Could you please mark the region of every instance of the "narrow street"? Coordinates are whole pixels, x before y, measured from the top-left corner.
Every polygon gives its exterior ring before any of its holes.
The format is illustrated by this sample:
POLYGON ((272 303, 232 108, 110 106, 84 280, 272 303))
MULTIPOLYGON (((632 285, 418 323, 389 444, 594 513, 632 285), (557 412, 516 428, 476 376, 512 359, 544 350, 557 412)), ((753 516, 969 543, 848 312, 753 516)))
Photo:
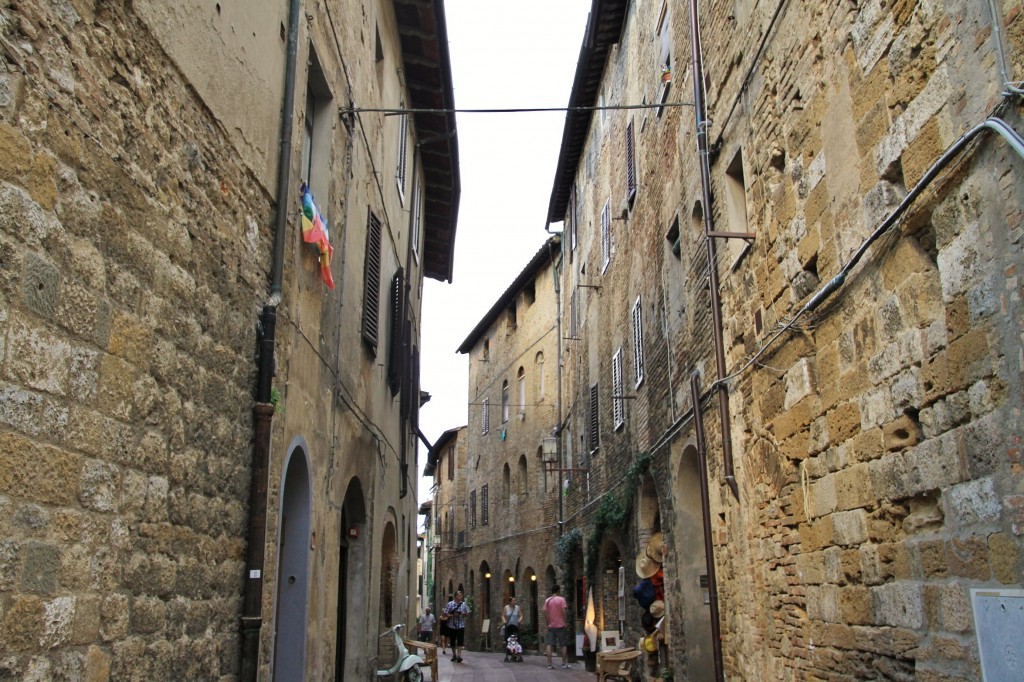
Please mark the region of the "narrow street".
MULTIPOLYGON (((453 663, 448 656, 439 654, 438 669, 440 682, 595 682, 596 674, 585 671, 582 660, 573 664, 569 670, 559 669, 557 656, 553 658, 556 665, 555 669, 548 669, 546 656, 533 654, 524 655, 522 662, 505 662, 502 651, 490 652, 463 651, 463 663, 453 663)), ((424 682, 431 682, 429 669, 424 668, 424 682)))

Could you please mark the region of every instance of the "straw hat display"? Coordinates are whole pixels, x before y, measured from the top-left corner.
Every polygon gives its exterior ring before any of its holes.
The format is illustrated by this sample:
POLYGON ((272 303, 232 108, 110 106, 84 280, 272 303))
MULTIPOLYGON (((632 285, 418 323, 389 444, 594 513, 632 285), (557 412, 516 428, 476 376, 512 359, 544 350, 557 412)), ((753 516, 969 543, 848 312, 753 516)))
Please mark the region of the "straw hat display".
POLYGON ((661 568, 660 562, 656 561, 649 556, 646 551, 642 551, 637 556, 635 564, 637 575, 641 578, 645 579, 650 578, 656 574, 661 568))

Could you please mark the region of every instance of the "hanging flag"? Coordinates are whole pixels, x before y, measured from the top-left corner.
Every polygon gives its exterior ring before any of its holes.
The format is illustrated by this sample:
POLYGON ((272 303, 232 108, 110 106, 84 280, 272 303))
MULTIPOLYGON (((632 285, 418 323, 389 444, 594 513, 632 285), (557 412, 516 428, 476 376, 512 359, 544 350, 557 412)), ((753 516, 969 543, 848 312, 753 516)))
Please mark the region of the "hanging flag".
POLYGON ((305 242, 314 244, 318 247, 320 255, 319 261, 323 280, 330 289, 335 289, 330 267, 333 248, 330 244, 328 225, 318 210, 308 186, 303 182, 300 189, 301 194, 302 210, 301 223, 303 238, 305 242))

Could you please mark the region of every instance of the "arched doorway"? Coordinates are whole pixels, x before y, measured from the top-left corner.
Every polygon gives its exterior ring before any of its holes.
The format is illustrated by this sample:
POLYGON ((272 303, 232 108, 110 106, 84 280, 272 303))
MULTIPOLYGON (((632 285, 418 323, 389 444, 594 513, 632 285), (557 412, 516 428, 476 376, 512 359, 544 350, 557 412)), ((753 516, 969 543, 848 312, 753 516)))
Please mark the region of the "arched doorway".
POLYGON ((358 633, 349 633, 349 621, 347 614, 351 608, 352 613, 366 613, 366 589, 363 580, 367 574, 365 544, 361 539, 365 533, 366 519, 364 498, 360 482, 357 478, 353 478, 348 487, 342 508, 341 518, 336 633, 335 681, 340 682, 345 679, 345 668, 347 644, 351 636, 355 643, 358 633))
POLYGON ((595 578, 597 582, 594 592, 595 601, 599 601, 599 609, 598 618, 601 631, 617 631, 622 633, 625 617, 624 587, 622 581, 623 555, 617 542, 610 537, 606 537, 601 546, 598 574, 595 578))
POLYGON ((301 447, 295 446, 289 454, 282 489, 278 552, 277 597, 275 612, 275 639, 273 669, 273 679, 285 681, 304 678, 306 618, 307 614, 311 500, 309 473, 305 453, 301 447))
POLYGON ((678 567, 680 608, 671 608, 673 614, 679 613, 683 624, 687 666, 687 678, 699 682, 714 680, 714 666, 710 611, 705 600, 706 588, 702 586, 702 579, 706 581, 706 565, 701 507, 700 483, 697 450, 689 445, 683 452, 680 460, 674 488, 676 515, 674 546, 687 548, 686 552, 674 552, 678 567))
POLYGON ((398 568, 397 538, 395 524, 389 519, 384 528, 381 550, 379 593, 380 597, 378 632, 383 632, 394 624, 394 608, 396 580, 398 568))
POLYGON ((528 624, 532 626, 536 632, 539 624, 538 613, 539 590, 538 589, 538 577, 532 567, 527 567, 523 577, 524 583, 528 588, 528 595, 525 595, 527 603, 521 604, 521 608, 527 611, 529 617, 528 624))
POLYGON ((481 615, 481 620, 491 618, 490 611, 490 596, 492 575, 488 562, 484 561, 480 563, 481 587, 478 610, 481 615))

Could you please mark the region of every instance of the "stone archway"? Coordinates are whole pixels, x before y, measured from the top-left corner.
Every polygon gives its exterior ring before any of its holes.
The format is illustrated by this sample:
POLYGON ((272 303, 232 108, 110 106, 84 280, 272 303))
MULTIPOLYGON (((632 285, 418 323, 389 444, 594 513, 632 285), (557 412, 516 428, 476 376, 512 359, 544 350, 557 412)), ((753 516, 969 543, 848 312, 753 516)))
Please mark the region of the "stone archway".
POLYGON ((350 661, 348 672, 351 680, 355 678, 355 659, 347 656, 348 642, 358 642, 359 633, 356 619, 348 619, 348 613, 359 614, 366 613, 368 586, 366 578, 370 573, 367 566, 368 558, 365 550, 366 544, 363 539, 366 528, 366 517, 365 502, 361 484, 358 478, 353 478, 348 487, 342 508, 341 517, 336 627, 335 682, 342 682, 346 675, 346 661, 350 661))
POLYGON ((304 679, 307 620, 308 584, 311 520, 311 491, 309 471, 304 450, 296 445, 288 455, 282 487, 278 553, 277 594, 275 613, 273 679, 278 680, 304 679))
POLYGON ((696 448, 691 445, 685 448, 680 457, 673 491, 676 521, 670 550, 676 561, 677 587, 672 591, 679 596, 670 609, 682 619, 687 673, 687 679, 701 682, 714 680, 714 665, 710 613, 705 597, 707 590, 701 583, 707 580, 702 517, 698 457, 696 448), (687 547, 685 552, 673 550, 678 547, 687 547))

